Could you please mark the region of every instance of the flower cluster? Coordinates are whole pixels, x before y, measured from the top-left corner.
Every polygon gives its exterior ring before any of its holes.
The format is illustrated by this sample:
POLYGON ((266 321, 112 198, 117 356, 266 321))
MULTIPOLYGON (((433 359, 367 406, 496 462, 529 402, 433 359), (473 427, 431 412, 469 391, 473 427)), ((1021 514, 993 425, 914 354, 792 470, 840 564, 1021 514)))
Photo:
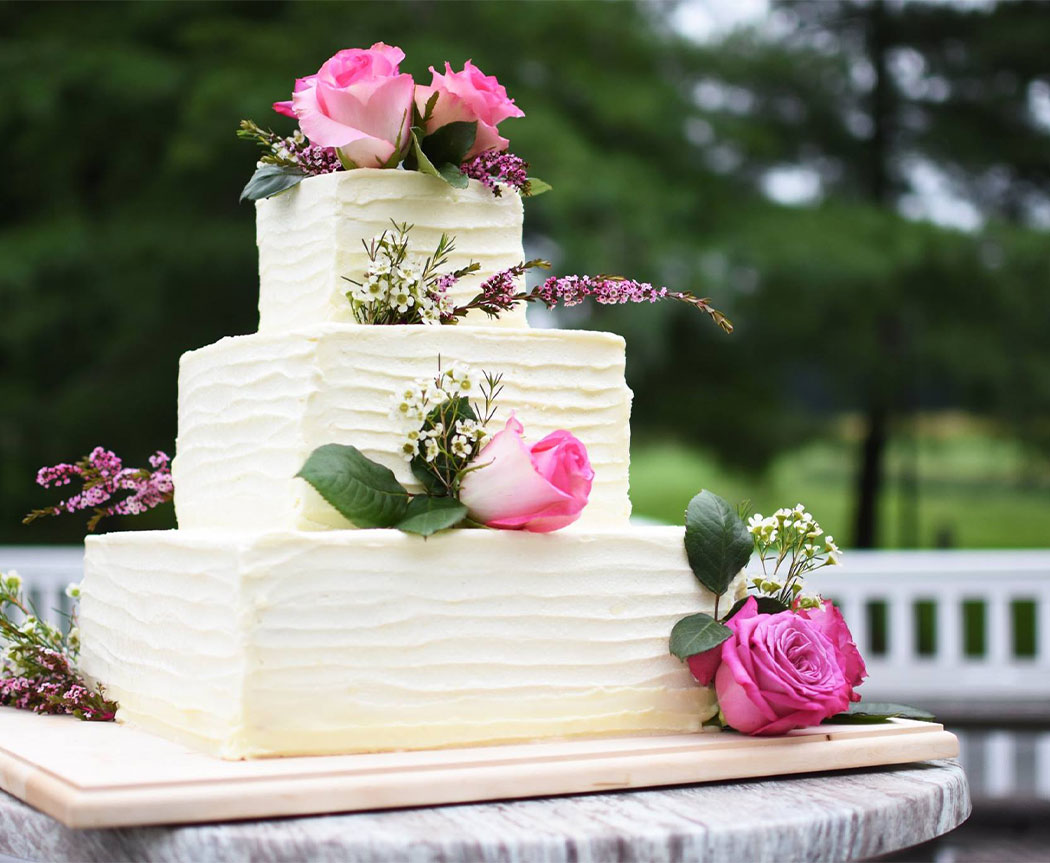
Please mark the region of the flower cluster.
POLYGON ((173 485, 168 456, 159 450, 149 458, 150 469, 125 468, 121 459, 113 452, 97 446, 89 455, 73 464, 64 463, 39 469, 36 482, 45 488, 66 486, 75 481, 83 482, 81 490, 56 505, 32 511, 22 521, 27 524, 38 518, 85 510, 94 510, 86 529, 93 531, 101 519, 107 516, 140 514, 172 499, 173 485), (128 491, 126 496, 117 501, 113 496, 128 491))
POLYGON ((590 298, 601 304, 652 303, 667 299, 684 302, 708 314, 724 332, 732 332, 732 323, 706 299, 618 276, 567 276, 551 277, 529 291, 520 286, 526 271, 536 268, 550 269, 551 262, 541 259, 525 261, 498 272, 482 282, 476 295, 466 303, 455 304, 448 291, 464 276, 479 271, 477 262, 451 272, 442 272, 455 248, 455 238, 443 234, 436 250, 426 258, 410 257, 410 225, 393 223, 393 228, 365 244, 370 263, 360 280, 344 276, 355 288, 347 292, 357 322, 369 324, 454 324, 474 310, 495 318, 525 303, 541 302, 549 308, 575 306, 590 298))
POLYGON ((437 376, 416 379, 394 396, 389 414, 402 423, 403 437, 399 451, 404 459, 413 464, 414 471, 433 481, 429 488, 455 497, 467 466, 477 456, 487 439, 486 426, 495 414, 497 400, 502 390, 502 376, 483 372, 479 378, 466 366, 457 363, 443 370, 439 367, 437 376), (470 402, 476 390, 480 395, 481 402, 470 402))
POLYGON ((714 594, 714 614, 699 613, 680 619, 671 632, 670 651, 684 661, 699 684, 716 688, 720 723, 748 734, 779 734, 839 715, 861 697, 855 691, 866 675, 864 663, 842 616, 830 601, 803 594, 803 575, 821 567, 837 563, 837 547, 803 505, 778 511, 768 518, 755 514, 745 526, 741 517, 718 496, 704 490, 690 503, 686 516, 686 551, 697 578, 714 594), (756 550, 764 572, 744 586, 739 577, 756 550), (723 617, 718 614, 719 598, 737 584, 736 602, 723 617), (748 596, 748 585, 756 594, 748 596))
POLYGON ((291 99, 273 103, 274 111, 297 120, 300 127, 292 138, 282 139, 246 120, 241 124, 241 137, 255 140, 268 151, 242 197, 255 200, 287 189, 307 176, 342 169, 403 167, 424 172, 460 188, 467 187, 470 177, 476 176, 497 195, 500 182, 527 195, 547 190, 547 184, 525 177, 526 162, 506 153, 509 142, 496 128, 506 119, 525 116, 496 78, 485 74, 468 59, 461 71, 454 71, 446 61, 444 73, 431 68, 431 83, 418 84, 399 68, 406 55, 400 48, 377 42, 367 49, 345 49, 330 57, 315 74, 295 80, 291 99))
POLYGON ((272 131, 263 129, 252 121, 243 120, 236 135, 242 139, 256 142, 264 152, 259 161, 259 165, 271 165, 297 170, 308 176, 325 174, 343 170, 337 149, 313 145, 309 142, 300 130, 296 129, 291 136, 283 137, 272 131))
POLYGON ((840 564, 839 549, 832 536, 826 534, 802 503, 798 503, 794 509, 780 508, 769 518, 755 513, 748 519, 748 530, 754 539, 755 549, 763 570, 762 576, 752 579, 751 584, 759 593, 775 597, 782 603, 807 608, 819 607, 821 600, 817 597, 804 595, 802 578, 805 574, 821 567, 840 564))
POLYGON ((455 310, 447 290, 464 276, 480 268, 474 263, 450 272, 443 272, 455 247, 454 240, 443 233, 434 252, 425 258, 411 257, 409 253, 409 225, 394 223, 392 231, 387 231, 365 244, 370 263, 361 281, 343 277, 354 286, 346 295, 351 303, 355 319, 362 324, 439 324, 455 310))
MULTIPOLYGON (((76 670, 75 664, 79 651, 79 631, 76 625, 75 605, 65 634, 41 618, 23 596, 21 580, 16 572, 12 571, 0 576, 0 636, 4 643, 3 664, 0 670, 0 704, 47 714, 68 714, 87 721, 111 721, 114 717, 118 705, 106 697, 102 685, 90 686, 76 670)), ((75 601, 79 596, 79 585, 70 585, 66 593, 75 601)))
POLYGON ((723 331, 732 332, 733 326, 725 315, 711 306, 708 299, 621 277, 608 275, 588 276, 569 275, 549 278, 529 291, 517 291, 515 281, 527 268, 538 266, 550 266, 546 261, 534 260, 498 273, 483 282, 477 295, 466 304, 456 307, 449 322, 453 323, 459 318, 476 309, 495 317, 523 303, 542 302, 549 308, 577 305, 590 298, 601 304, 654 303, 664 299, 670 299, 686 303, 709 315, 723 331))
POLYGON ((511 153, 487 150, 462 163, 460 169, 467 176, 481 182, 497 197, 501 196, 501 186, 507 186, 526 196, 531 194, 531 182, 528 176, 529 162, 511 153))

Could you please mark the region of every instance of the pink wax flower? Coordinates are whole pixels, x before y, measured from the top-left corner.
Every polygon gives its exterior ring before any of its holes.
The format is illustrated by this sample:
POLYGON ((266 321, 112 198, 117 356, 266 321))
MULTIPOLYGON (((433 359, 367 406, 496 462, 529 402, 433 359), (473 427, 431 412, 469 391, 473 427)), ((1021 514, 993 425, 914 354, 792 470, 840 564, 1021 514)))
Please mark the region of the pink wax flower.
POLYGON ((427 101, 437 92, 438 98, 426 127, 427 134, 448 123, 460 121, 478 122, 477 135, 474 144, 464 158, 469 159, 487 150, 504 151, 510 142, 498 134, 497 125, 505 119, 525 116, 495 77, 486 75, 468 59, 461 72, 454 72, 447 61, 444 75, 430 68, 433 78, 430 86, 417 85, 415 97, 417 108, 421 114, 425 113, 427 101))
POLYGON ((726 623, 734 635, 721 645, 721 661, 714 678, 719 705, 726 723, 735 730, 754 735, 777 735, 801 727, 814 725, 846 709, 852 697, 852 688, 843 667, 839 648, 824 632, 821 625, 802 614, 786 611, 775 614, 758 614, 756 601, 752 596, 740 611, 726 623))
POLYGON ((471 517, 493 528, 522 529, 534 532, 550 532, 564 527, 577 520, 588 499, 594 477, 585 446, 568 431, 557 430, 529 448, 522 437, 523 426, 512 414, 504 430, 496 434, 477 456, 472 466, 478 468, 465 474, 460 486, 459 499, 468 509, 471 517))
POLYGON ((407 150, 412 113, 414 83, 410 75, 399 72, 399 64, 405 56, 401 49, 376 42, 370 49, 344 49, 325 62, 316 74, 296 81, 291 101, 274 103, 274 110, 298 118, 302 132, 316 146, 337 148, 344 157, 358 167, 387 167, 397 163, 407 150))

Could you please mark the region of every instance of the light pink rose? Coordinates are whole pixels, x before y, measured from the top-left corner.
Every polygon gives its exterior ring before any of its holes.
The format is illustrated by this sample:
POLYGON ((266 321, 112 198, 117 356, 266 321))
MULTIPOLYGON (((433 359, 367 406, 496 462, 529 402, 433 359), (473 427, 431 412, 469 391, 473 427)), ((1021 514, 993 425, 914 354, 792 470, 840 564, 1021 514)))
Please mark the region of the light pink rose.
POLYGON ((566 526, 577 520, 588 499, 594 475, 584 445, 568 431, 555 431, 529 448, 522 437, 523 425, 512 415, 503 430, 495 435, 477 456, 473 464, 480 467, 466 474, 461 484, 459 497, 473 518, 495 528, 522 529, 534 532, 550 532, 566 526))
POLYGON ((495 77, 486 75, 468 60, 461 72, 454 72, 447 61, 444 75, 430 67, 433 78, 430 86, 416 86, 416 104, 420 113, 425 113, 426 104, 435 91, 439 94, 430 119, 425 127, 427 135, 445 124, 459 121, 478 122, 476 140, 466 159, 488 150, 504 151, 510 142, 498 134, 497 126, 503 119, 525 116, 495 77))
POLYGON ((297 117, 303 134, 315 145, 338 148, 344 157, 359 167, 381 167, 400 160, 408 146, 412 112, 414 84, 410 75, 399 73, 399 65, 405 54, 398 48, 377 43, 368 49, 348 49, 340 51, 323 64, 317 74, 296 80, 291 101, 274 103, 274 109, 280 113, 297 117))
POLYGON ((858 693, 852 691, 853 687, 859 686, 867 676, 865 663, 840 612, 830 600, 824 600, 822 607, 817 609, 804 609, 797 613, 813 622, 833 644, 838 652, 840 666, 851 689, 850 700, 859 701, 861 697, 858 693))
POLYGON ((754 735, 782 734, 795 728, 815 725, 847 708, 853 691, 841 665, 839 650, 818 624, 803 615, 788 611, 767 615, 757 613, 757 604, 752 596, 740 611, 725 624, 735 633, 721 645, 721 662, 715 675, 715 686, 720 708, 727 724, 738 731, 754 735))

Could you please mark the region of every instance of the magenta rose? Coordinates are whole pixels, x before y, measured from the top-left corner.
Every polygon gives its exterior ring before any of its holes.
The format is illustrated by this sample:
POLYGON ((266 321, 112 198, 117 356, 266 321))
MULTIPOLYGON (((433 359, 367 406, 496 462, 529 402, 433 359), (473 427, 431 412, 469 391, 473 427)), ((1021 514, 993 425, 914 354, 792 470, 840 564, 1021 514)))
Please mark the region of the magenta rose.
POLYGON ((861 684, 867 675, 865 663, 840 612, 830 600, 824 600, 821 608, 799 610, 798 614, 813 622, 832 643, 838 652, 840 666, 851 689, 850 701, 859 701, 861 696, 851 690, 861 684))
POLYGON ((291 101, 274 103, 274 110, 298 118, 302 132, 314 145, 337 148, 345 159, 359 167, 385 167, 397 163, 407 149, 412 115, 414 84, 411 75, 399 73, 399 64, 405 56, 401 48, 375 43, 370 49, 344 49, 325 62, 316 74, 296 81, 291 101))
POLYGON ((426 127, 427 134, 448 123, 460 121, 477 122, 477 135, 473 146, 465 158, 469 159, 486 150, 504 151, 510 142, 498 134, 497 125, 505 119, 525 116, 495 77, 486 75, 468 60, 461 72, 453 72, 449 62, 445 64, 445 73, 441 74, 430 67, 433 78, 431 86, 416 86, 416 105, 421 114, 425 113, 426 104, 436 91, 438 97, 426 127))
POLYGON ((471 517, 493 528, 520 529, 541 533, 557 530, 577 520, 588 499, 594 477, 585 446, 568 431, 555 431, 530 447, 523 441, 523 425, 512 415, 503 431, 496 434, 481 451, 461 483, 459 499, 468 509, 471 517))
POLYGON ((726 623, 734 635, 722 644, 721 662, 715 675, 715 687, 722 715, 729 726, 744 733, 755 735, 773 735, 816 724, 846 709, 851 699, 852 688, 844 670, 839 649, 817 622, 789 610, 775 614, 758 614, 755 599, 751 597, 740 611, 726 623))

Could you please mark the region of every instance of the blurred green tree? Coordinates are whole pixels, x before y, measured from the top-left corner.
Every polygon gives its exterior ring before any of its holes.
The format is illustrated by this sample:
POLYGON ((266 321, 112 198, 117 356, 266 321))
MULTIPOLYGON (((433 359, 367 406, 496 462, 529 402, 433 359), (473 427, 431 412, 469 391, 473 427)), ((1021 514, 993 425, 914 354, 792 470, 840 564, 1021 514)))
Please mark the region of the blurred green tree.
MULTIPOLYGON (((861 410, 866 425, 857 467, 854 545, 875 546, 884 457, 892 420, 924 406, 960 405, 1005 417, 1031 442, 1044 439, 1050 407, 1042 381, 1050 370, 1050 350, 1034 333, 1047 330, 1050 314, 1038 297, 1047 285, 1047 263, 1030 252, 1049 222, 1050 68, 1040 44, 1050 25, 1045 5, 1027 2, 981 6, 806 1, 777 3, 772 19, 690 53, 686 86, 692 85, 695 107, 687 121, 709 166, 769 195, 793 180, 798 207, 732 207, 721 212, 722 291, 739 290, 741 332, 735 348, 762 362, 750 370, 767 384, 743 388, 749 400, 766 393, 766 417, 740 405, 722 431, 732 441, 752 440, 747 425, 808 431, 803 419, 821 404, 861 410), (931 200, 963 231, 925 225, 931 200), (811 410, 801 412, 788 401, 809 395, 811 410)), ((708 356, 683 330, 664 362, 691 366, 708 356)), ((792 434, 768 435, 766 447, 737 447, 737 456, 769 456, 771 446, 790 445, 792 434)), ((666 373, 640 399, 667 403, 666 373)), ((695 410, 715 410, 724 397, 720 389, 695 410)))
MULTIPOLYGON (((514 148, 556 191, 527 203, 526 244, 565 272, 617 272, 713 295, 739 325, 730 339, 688 310, 668 307, 571 309, 559 323, 611 328, 627 335, 637 432, 670 432, 713 447, 727 460, 758 471, 778 452, 820 432, 829 411, 857 407, 869 416, 858 508, 858 539, 872 543, 882 445, 893 416, 918 405, 962 404, 1010 416, 1033 442, 1045 434, 1048 411, 1044 234, 1045 202, 1047 65, 1035 34, 1046 32, 1037 6, 1020 2, 971 11, 947 6, 793 3, 759 27, 711 44, 691 44, 671 28, 674 4, 333 3, 0 4, 0 71, 10 91, 0 130, 8 172, 0 197, 0 364, 0 541, 28 541, 18 517, 52 497, 29 486, 36 466, 78 456, 102 441, 136 462, 174 438, 177 358, 184 351, 257 326, 252 211, 236 202, 255 153, 232 134, 242 116, 290 129, 268 106, 338 48, 383 40, 405 48, 407 70, 425 81, 427 65, 470 58, 502 80, 529 116, 506 126, 514 148), (986 227, 968 233, 922 224, 915 165, 936 166, 986 227), (807 176, 817 192, 790 207, 769 199, 774 179, 807 176)), ((37 523, 32 539, 76 539, 82 528, 71 519, 37 523)), ((171 513, 152 513, 140 525, 170 525, 171 513)))

